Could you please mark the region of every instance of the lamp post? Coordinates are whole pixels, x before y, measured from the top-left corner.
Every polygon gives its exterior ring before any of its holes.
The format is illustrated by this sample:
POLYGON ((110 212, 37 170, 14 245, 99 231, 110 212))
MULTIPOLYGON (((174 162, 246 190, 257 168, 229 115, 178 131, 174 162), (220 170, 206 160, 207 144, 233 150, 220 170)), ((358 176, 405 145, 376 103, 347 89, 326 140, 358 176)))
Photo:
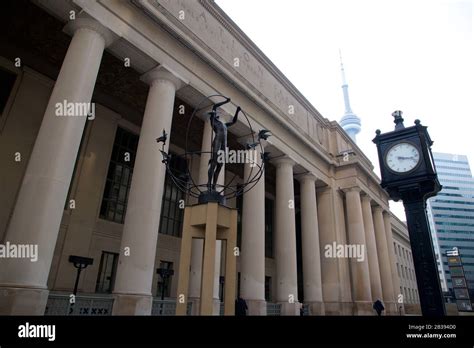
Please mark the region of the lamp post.
POLYGON ((75 302, 75 298, 77 294, 78 286, 80 277, 82 270, 93 264, 93 258, 81 257, 83 256, 69 255, 69 260, 77 270, 75 283, 73 293, 74 297, 74 301, 70 302, 71 306, 70 309, 69 314, 72 314, 75 302))

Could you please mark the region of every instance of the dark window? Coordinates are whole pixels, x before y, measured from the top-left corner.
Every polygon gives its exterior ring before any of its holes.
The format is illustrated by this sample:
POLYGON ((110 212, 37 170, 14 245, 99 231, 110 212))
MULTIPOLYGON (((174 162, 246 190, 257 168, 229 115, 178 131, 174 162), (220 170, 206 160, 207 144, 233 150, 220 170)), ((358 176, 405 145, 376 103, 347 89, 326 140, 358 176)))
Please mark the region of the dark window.
POLYGON ((15 82, 17 75, 14 73, 0 68, 0 115, 2 114, 7 103, 11 92, 15 82))
MULTIPOLYGON (((172 274, 164 279, 159 274, 158 276, 157 293, 157 297, 170 297, 171 293, 172 274), (163 293, 164 290, 164 295, 163 293)), ((167 270, 173 270, 173 262, 165 261, 160 261, 160 266, 159 268, 167 270)))
MULTIPOLYGON (((165 180, 164 191, 162 199, 162 203, 159 233, 180 237, 181 233, 184 213, 184 195, 176 186, 173 182, 169 174, 167 172, 165 180)), ((173 173, 177 177, 187 172, 187 164, 186 160, 180 157, 172 155, 170 162, 170 168, 173 173)))
POLYGON ((96 292, 101 293, 111 293, 114 285, 118 259, 119 254, 110 252, 103 251, 102 254, 99 268, 99 272, 96 284, 96 292))
POLYGON ((274 204, 273 200, 266 198, 265 201, 265 257, 272 258, 273 256, 273 243, 274 221, 274 204))
POLYGON ((133 170, 139 137, 128 131, 119 127, 117 129, 111 158, 108 171, 100 213, 101 218, 119 223, 123 223, 125 218, 126 208, 133 170))
POLYGON ((272 300, 271 288, 272 278, 268 276, 265 276, 265 300, 268 302, 272 300))

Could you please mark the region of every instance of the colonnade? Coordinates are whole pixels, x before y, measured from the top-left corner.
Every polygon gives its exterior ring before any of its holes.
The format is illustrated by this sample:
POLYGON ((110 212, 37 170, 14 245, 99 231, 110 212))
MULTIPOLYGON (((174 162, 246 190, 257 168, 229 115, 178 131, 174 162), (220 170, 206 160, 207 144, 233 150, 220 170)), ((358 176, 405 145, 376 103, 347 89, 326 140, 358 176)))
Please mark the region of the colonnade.
MULTIPOLYGON (((372 301, 380 298, 386 303, 394 303, 399 287, 392 241, 390 214, 359 187, 340 189, 334 185, 316 188, 319 179, 313 173, 294 176, 295 160, 285 155, 271 160, 276 169, 275 227, 274 243, 276 274, 275 302, 281 304, 282 315, 298 315, 300 306, 298 297, 294 178, 300 182, 301 223, 304 296, 312 314, 372 314, 372 301), (362 258, 326 256, 327 246, 340 245, 363 245, 362 258)), ((104 49, 114 41, 115 35, 91 18, 79 18, 68 25, 73 37, 51 96, 30 158, 5 238, 11 243, 39 245, 39 262, 33 263, 28 260, 10 259, 2 260, 0 270, 0 314, 43 314, 48 296, 47 282, 66 198, 87 117, 60 118, 55 115, 55 103, 72 102, 90 102, 104 49)), ((141 77, 149 88, 130 190, 121 243, 121 250, 115 283, 113 315, 150 315, 152 305, 152 287, 162 199, 166 170, 156 152, 156 131, 164 129, 170 135, 176 91, 187 83, 172 71, 160 65, 141 77)), ((265 288, 265 181, 263 176, 255 187, 243 195, 242 224, 242 248, 240 256, 241 277, 240 290, 249 307, 249 314, 266 315, 265 288)), ((201 276, 202 242, 193 244, 193 256, 189 295, 198 300, 201 276)), ((209 149, 212 130, 207 121, 204 130, 202 150, 209 149)), ((200 166, 200 182, 206 182, 208 158, 202 156, 200 166)), ((218 301, 219 275, 216 271, 214 296, 218 301)), ((251 175, 251 165, 247 163, 244 168, 244 179, 251 175)), ((215 263, 220 266, 220 252, 215 263)))

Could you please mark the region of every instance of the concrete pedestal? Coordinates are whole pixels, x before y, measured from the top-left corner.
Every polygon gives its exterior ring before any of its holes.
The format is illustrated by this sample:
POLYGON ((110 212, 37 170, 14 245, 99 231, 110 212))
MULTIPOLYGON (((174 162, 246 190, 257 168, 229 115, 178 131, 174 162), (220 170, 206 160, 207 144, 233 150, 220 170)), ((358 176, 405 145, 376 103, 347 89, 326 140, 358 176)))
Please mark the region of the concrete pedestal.
POLYGON ((191 259, 192 242, 193 238, 204 239, 204 245, 202 269, 202 274, 199 315, 212 315, 217 312, 220 305, 219 301, 214 299, 216 254, 216 240, 226 240, 225 275, 224 315, 234 315, 235 311, 236 271, 236 259, 233 252, 236 245, 237 211, 214 203, 210 203, 185 207, 181 248, 177 296, 176 315, 186 315, 188 297, 191 259))

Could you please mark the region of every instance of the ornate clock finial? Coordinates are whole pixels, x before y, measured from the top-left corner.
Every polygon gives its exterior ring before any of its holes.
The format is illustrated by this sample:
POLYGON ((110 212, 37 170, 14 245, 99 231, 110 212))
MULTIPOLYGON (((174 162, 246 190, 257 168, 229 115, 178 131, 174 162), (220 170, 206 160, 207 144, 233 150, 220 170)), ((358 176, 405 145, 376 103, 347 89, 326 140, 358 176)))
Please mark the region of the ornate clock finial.
POLYGON ((392 115, 394 117, 395 129, 396 131, 402 129, 406 128, 405 127, 403 123, 404 120, 402 116, 403 112, 399 110, 397 110, 393 112, 392 115))

